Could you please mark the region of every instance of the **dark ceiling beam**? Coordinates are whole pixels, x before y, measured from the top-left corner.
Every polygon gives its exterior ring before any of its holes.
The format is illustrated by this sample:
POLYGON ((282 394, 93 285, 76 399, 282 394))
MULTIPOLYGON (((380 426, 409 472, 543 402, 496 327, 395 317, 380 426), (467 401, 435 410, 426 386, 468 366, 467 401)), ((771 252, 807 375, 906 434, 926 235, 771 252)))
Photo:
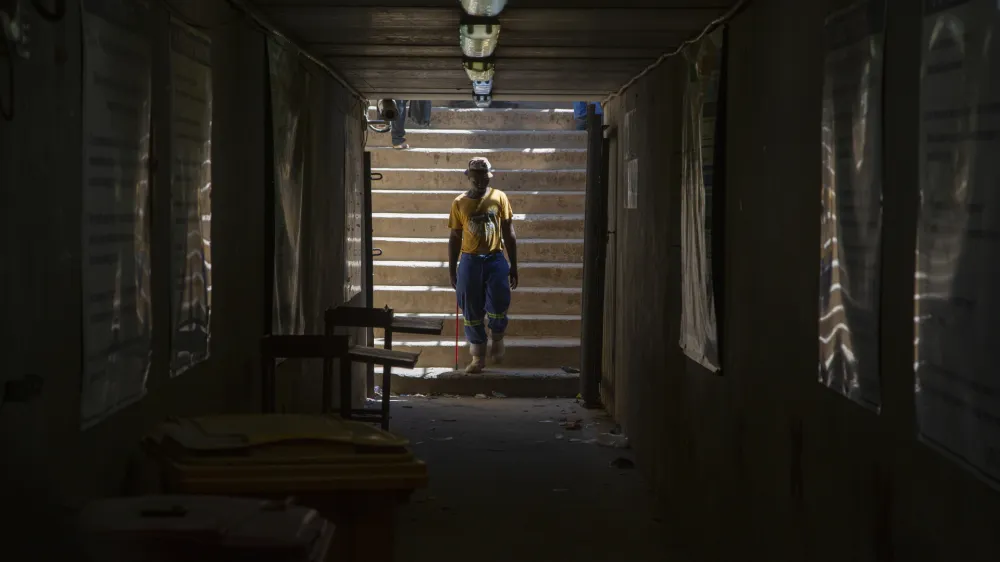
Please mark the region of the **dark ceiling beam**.
MULTIPOLYGON (((592 60, 597 59, 639 59, 651 61, 663 53, 661 48, 615 48, 511 46, 501 43, 496 52, 497 58, 508 59, 526 59, 537 58, 569 60, 574 59, 592 60)), ((320 43, 311 45, 313 53, 330 58, 367 57, 401 57, 399 46, 392 44, 339 44, 320 43)), ((451 58, 461 55, 457 43, 446 45, 409 45, 402 57, 442 57, 451 58)), ((678 34, 675 40, 678 44, 687 38, 687 34, 678 34)))
MULTIPOLYGON (((496 58, 496 70, 503 73, 512 72, 519 73, 525 71, 554 72, 610 73, 614 74, 629 73, 634 74, 649 64, 648 59, 600 59, 596 60, 549 58, 513 59, 496 58)), ((462 56, 448 57, 332 57, 324 58, 328 63, 346 73, 361 71, 397 71, 420 70, 426 71, 441 70, 461 70, 462 56)))
MULTIPOLYGON (((509 31, 500 35, 501 49, 508 47, 531 48, 550 48, 611 49, 626 46, 632 48, 656 50, 661 53, 672 49, 696 32, 683 33, 647 31, 612 31, 596 33, 554 29, 548 32, 535 31, 527 32, 509 31)), ((345 29, 321 32, 321 26, 311 31, 306 26, 283 23, 285 28, 292 30, 296 39, 310 45, 322 45, 322 49, 330 45, 350 44, 396 45, 396 56, 407 56, 409 46, 433 46, 458 48, 458 32, 424 29, 397 29, 385 30, 345 29)))
MULTIPOLYGON (((500 45, 496 53, 498 71, 494 91, 495 99, 600 99, 618 88, 661 56, 690 39, 733 6, 734 0, 511 0, 501 16, 500 45)), ((408 99, 465 98, 471 95, 470 83, 459 63, 458 28, 462 13, 456 0, 253 0, 276 25, 304 44, 366 95, 399 94, 409 91, 408 99)))
MULTIPOLYGON (((724 12, 717 8, 632 9, 624 8, 609 8, 581 10, 522 8, 505 10, 500 16, 501 38, 506 29, 516 31, 557 32, 561 30, 573 32, 582 38, 582 32, 647 31, 667 32, 699 30, 724 12)), ((304 40, 311 40, 313 34, 322 35, 348 29, 379 30, 450 30, 456 35, 462 13, 456 4, 456 8, 363 8, 341 7, 273 7, 265 10, 271 18, 301 32, 304 40)))
MULTIPOLYGON (((586 77, 577 78, 565 77, 555 77, 543 80, 533 79, 521 79, 511 76, 497 76, 494 85, 495 89, 546 89, 557 90, 564 87, 569 91, 612 91, 623 83, 622 79, 586 77)), ((395 78, 387 76, 378 77, 368 76, 361 80, 359 76, 357 82, 359 91, 374 90, 387 90, 420 88, 430 90, 459 90, 471 95, 472 90, 468 79, 464 77, 452 79, 442 77, 426 78, 415 81, 408 77, 395 78)), ((355 79, 353 75, 348 79, 355 79)))
MULTIPOLYGON (((497 101, 598 101, 604 99, 611 92, 606 90, 592 90, 584 89, 571 91, 564 89, 534 89, 528 88, 522 89, 498 88, 493 91, 493 99, 497 101)), ((383 98, 404 99, 439 100, 471 99, 472 95, 469 88, 437 89, 418 89, 402 87, 390 89, 362 90, 369 99, 379 99, 383 98)))
MULTIPOLYGON (((728 8, 733 4, 732 0, 509 0, 507 9, 533 8, 556 9, 637 8, 728 8)), ((352 7, 375 8, 450 8, 458 6, 458 0, 256 0, 253 2, 259 6, 268 8, 279 7, 352 7)))

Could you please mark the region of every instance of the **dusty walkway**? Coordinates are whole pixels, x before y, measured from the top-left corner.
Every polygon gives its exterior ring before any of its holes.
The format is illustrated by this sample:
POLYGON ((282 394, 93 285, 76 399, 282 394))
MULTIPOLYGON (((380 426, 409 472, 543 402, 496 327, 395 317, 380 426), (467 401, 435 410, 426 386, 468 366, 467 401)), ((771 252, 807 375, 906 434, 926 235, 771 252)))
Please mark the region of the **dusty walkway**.
POLYGON ((667 555, 665 534, 637 470, 609 466, 620 458, 631 459, 631 452, 585 442, 612 427, 603 413, 586 411, 570 399, 494 399, 401 397, 393 406, 393 431, 410 438, 415 453, 428 464, 431 476, 430 488, 419 493, 399 512, 396 557, 399 562, 478 562, 501 561, 540 562, 633 562, 681 560, 667 555), (560 426, 560 420, 583 420, 581 429, 575 430, 560 426))

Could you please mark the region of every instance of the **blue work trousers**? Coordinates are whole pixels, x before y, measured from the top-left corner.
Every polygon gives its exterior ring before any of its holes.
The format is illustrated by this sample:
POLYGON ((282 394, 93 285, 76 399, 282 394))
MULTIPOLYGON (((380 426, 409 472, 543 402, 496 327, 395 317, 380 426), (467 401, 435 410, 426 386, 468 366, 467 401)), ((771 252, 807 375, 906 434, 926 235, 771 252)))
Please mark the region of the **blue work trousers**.
POLYGON ((508 323, 507 312, 511 299, 511 292, 509 278, 509 265, 502 251, 490 254, 478 255, 463 253, 458 264, 457 279, 457 292, 458 306, 462 309, 465 322, 465 337, 470 344, 487 344, 487 325, 495 340, 502 338, 508 323), (486 318, 489 322, 484 325, 486 318))
POLYGON ((408 100, 394 100, 396 104, 398 112, 396 117, 391 123, 391 130, 392 142, 395 147, 406 142, 406 136, 405 123, 408 107, 408 100))

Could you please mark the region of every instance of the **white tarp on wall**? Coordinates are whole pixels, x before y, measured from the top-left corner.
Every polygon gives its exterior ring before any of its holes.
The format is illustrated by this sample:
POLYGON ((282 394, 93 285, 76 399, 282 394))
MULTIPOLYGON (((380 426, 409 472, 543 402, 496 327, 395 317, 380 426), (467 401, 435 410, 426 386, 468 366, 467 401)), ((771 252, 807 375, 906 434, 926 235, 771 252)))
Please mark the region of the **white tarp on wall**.
POLYGON ((865 0, 827 17, 824 31, 825 51, 822 127, 821 246, 820 251, 819 354, 818 381, 861 405, 876 411, 881 407, 879 364, 879 322, 881 259, 882 197, 882 101, 885 0, 865 0))
POLYGON ((308 120, 303 117, 311 83, 311 75, 302 69, 296 52, 285 48, 273 40, 268 40, 268 48, 271 89, 274 156, 274 195, 275 229, 272 331, 276 334, 305 334, 304 292, 302 274, 303 254, 302 250, 303 232, 302 225, 304 196, 306 147, 308 136, 308 120))
POLYGON ((117 410, 140 399, 145 394, 151 354, 150 229, 149 173, 152 55, 148 4, 141 2, 122 3, 105 0, 85 0, 82 5, 84 48, 83 73, 83 191, 82 243, 83 337, 84 359, 81 390, 81 424, 90 427, 117 410))
POLYGON ((688 61, 689 75, 684 97, 683 112, 681 224, 681 278, 682 300, 680 346, 689 357, 715 373, 720 369, 716 312, 712 274, 711 234, 712 182, 714 160, 716 112, 723 34, 720 28, 684 51, 688 61))
POLYGON ((921 99, 920 208, 918 220, 915 310, 915 361, 917 421, 920 439, 955 459, 993 485, 1000 487, 1000 375, 994 355, 1000 336, 1000 159, 1000 86, 996 74, 1000 73, 1000 45, 996 39, 1000 26, 1000 8, 995 0, 941 0, 925 4, 921 99))
POLYGON ((171 220, 172 280, 171 376, 176 376, 209 356, 212 273, 211 268, 211 177, 212 94, 211 43, 209 38, 177 20, 172 20, 170 25, 171 97, 171 220))

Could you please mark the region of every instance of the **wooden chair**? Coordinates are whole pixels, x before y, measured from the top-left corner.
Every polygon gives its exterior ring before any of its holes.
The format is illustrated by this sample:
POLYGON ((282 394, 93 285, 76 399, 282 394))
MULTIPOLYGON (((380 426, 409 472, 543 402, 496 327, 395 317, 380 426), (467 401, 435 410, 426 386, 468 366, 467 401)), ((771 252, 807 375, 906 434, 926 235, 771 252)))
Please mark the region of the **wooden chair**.
MULTIPOLYGON (((352 345, 348 336, 332 334, 334 326, 327 318, 324 335, 267 335, 261 339, 262 380, 262 412, 273 413, 277 410, 276 385, 276 359, 281 358, 323 358, 322 413, 332 413, 333 359, 340 360, 340 407, 336 412, 345 419, 362 418, 372 413, 364 409, 353 409, 351 401, 353 391, 352 362, 381 364, 386 368, 393 366, 413 368, 417 362, 418 354, 352 345)), ((388 422, 387 414, 388 406, 383 405, 382 425, 387 428, 388 422)))
POLYGON ((372 363, 383 366, 381 413, 376 417, 380 420, 382 428, 388 430, 390 417, 391 383, 391 367, 414 368, 419 355, 392 350, 393 332, 439 335, 443 329, 443 320, 430 320, 402 317, 395 317, 393 310, 387 307, 380 309, 362 307, 340 306, 328 310, 325 317, 326 330, 330 334, 336 327, 373 328, 381 328, 384 332, 384 344, 382 349, 367 347, 352 348, 355 361, 372 363), (411 363, 400 360, 405 356, 413 356, 415 360, 411 363))
MULTIPOLYGON (((266 335, 261 340, 260 350, 262 365, 262 412, 267 413, 274 413, 277 407, 276 386, 276 361, 280 358, 294 359, 321 358, 327 361, 334 358, 348 358, 349 342, 348 336, 322 335, 266 335)), ((329 412, 332 405, 332 369, 329 373, 324 369, 322 385, 322 409, 324 413, 329 412)), ((350 402, 348 397, 348 412, 350 409, 350 402)), ((341 405, 342 410, 344 402, 342 396, 341 405)))

